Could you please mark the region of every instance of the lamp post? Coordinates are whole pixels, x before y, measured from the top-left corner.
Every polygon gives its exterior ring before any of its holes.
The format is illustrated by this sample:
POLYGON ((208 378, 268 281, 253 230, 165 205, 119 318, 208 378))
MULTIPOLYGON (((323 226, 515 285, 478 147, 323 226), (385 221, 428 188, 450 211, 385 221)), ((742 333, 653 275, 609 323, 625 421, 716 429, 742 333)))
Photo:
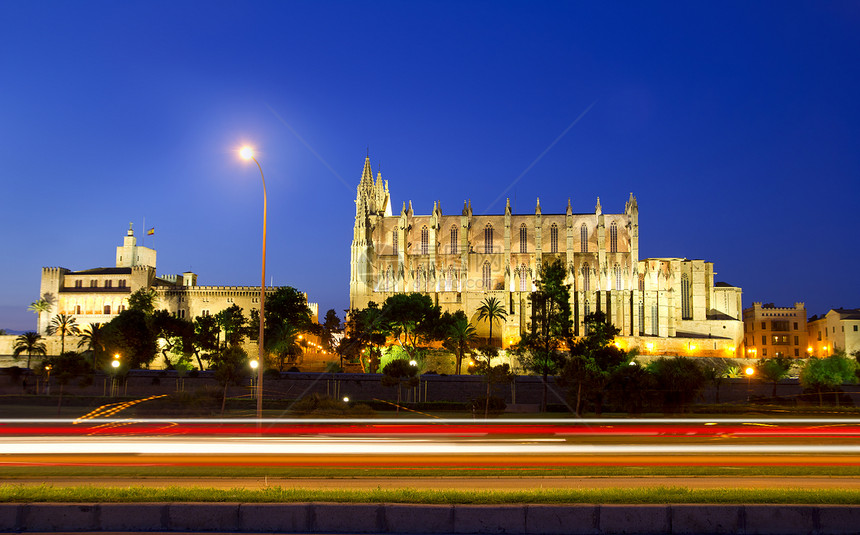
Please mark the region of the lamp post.
POLYGON ((256 398, 255 383, 254 373, 255 373, 259 366, 259 360, 251 360, 249 364, 252 370, 251 379, 251 392, 252 398, 256 398))
POLYGON ((115 354, 113 359, 111 362, 112 371, 111 376, 111 390, 110 394, 112 398, 119 394, 118 393, 118 386, 116 378, 116 374, 120 366, 120 354, 115 354))
POLYGON ((258 360, 256 394, 257 402, 256 407, 257 419, 261 421, 262 417, 262 392, 264 364, 264 323, 265 301, 265 282, 266 260, 266 234, 267 212, 267 195, 264 175, 261 167, 259 163, 254 157, 253 150, 249 147, 243 147, 240 152, 241 156, 246 160, 253 160, 257 165, 260 172, 263 188, 263 232, 262 255, 261 281, 260 296, 259 330, 258 343, 258 360))
POLYGON ((748 404, 751 400, 751 379, 755 372, 755 369, 751 366, 750 366, 745 369, 745 373, 748 379, 748 387, 747 391, 748 395, 748 404))

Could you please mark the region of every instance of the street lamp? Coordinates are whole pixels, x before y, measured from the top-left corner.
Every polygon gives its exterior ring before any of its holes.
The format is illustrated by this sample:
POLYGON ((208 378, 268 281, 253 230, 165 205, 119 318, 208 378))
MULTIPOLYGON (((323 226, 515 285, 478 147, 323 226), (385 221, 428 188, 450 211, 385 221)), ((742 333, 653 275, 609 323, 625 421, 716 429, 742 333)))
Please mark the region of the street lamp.
MULTIPOLYGON (((259 163, 254 157, 253 150, 247 146, 240 149, 240 155, 246 160, 253 160, 257 165, 260 172, 262 181, 264 202, 263 203, 263 232, 260 299, 259 328, 258 344, 259 364, 264 362, 264 322, 265 298, 266 245, 267 213, 267 195, 264 175, 261 167, 259 163)), ((262 395, 263 373, 264 366, 258 366, 258 372, 256 389, 257 401, 256 411, 258 420, 262 420, 262 395)))
POLYGON ((118 386, 116 378, 116 374, 120 366, 120 354, 115 354, 111 363, 112 370, 111 377, 111 397, 117 396, 118 392, 118 386))
POLYGON ((251 392, 252 398, 256 398, 255 385, 254 373, 258 368, 259 364, 259 360, 251 360, 249 363, 250 368, 253 370, 251 376, 251 392))
POLYGON ((751 366, 750 366, 745 369, 745 373, 748 379, 748 403, 750 402, 751 398, 751 379, 755 372, 755 369, 751 366))

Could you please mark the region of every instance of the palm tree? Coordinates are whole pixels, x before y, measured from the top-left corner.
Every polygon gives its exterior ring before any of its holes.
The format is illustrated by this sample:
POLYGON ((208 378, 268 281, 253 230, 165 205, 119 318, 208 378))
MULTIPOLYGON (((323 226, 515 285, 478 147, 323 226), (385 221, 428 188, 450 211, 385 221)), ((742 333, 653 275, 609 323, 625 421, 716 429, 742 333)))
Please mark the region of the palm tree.
POLYGON ((25 351, 28 355, 27 366, 29 370, 31 363, 31 358, 33 354, 42 355, 46 355, 47 352, 45 344, 39 341, 42 337, 36 332, 30 331, 23 334, 17 337, 13 346, 13 355, 16 357, 25 351))
POLYGON ((105 342, 106 333, 103 324, 97 322, 89 325, 80 331, 81 339, 78 344, 78 348, 85 347, 92 352, 92 362, 93 372, 96 371, 99 358, 104 352, 106 347, 105 342))
POLYGON ((481 305, 478 309, 478 321, 485 319, 489 321, 489 344, 492 345, 493 341, 493 323, 497 321, 505 321, 508 314, 505 310, 501 301, 494 297, 489 297, 484 299, 481 305))
POLYGON ((452 322, 449 326, 445 334, 444 344, 446 348, 454 352, 456 356, 456 374, 460 375, 463 356, 471 347, 477 337, 475 328, 469 322, 465 315, 460 310, 459 313, 455 314, 452 322))
POLYGON ((63 314, 57 314, 52 320, 46 331, 48 335, 60 334, 61 338, 61 356, 64 352, 64 339, 66 335, 78 335, 80 332, 76 320, 74 316, 63 314))
POLYGON ((40 329, 40 321, 42 312, 49 313, 51 309, 51 304, 49 300, 44 297, 32 303, 28 306, 28 310, 29 310, 37 315, 37 330, 40 329))

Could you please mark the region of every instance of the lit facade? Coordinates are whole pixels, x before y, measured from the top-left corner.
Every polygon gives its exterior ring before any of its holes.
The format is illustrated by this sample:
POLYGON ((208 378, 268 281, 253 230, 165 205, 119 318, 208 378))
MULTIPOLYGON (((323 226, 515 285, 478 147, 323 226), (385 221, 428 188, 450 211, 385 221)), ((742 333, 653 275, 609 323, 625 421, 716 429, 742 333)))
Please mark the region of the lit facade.
POLYGON ((743 310, 744 332, 744 346, 747 358, 769 358, 778 357, 805 358, 810 354, 807 336, 807 319, 805 305, 801 302, 795 303, 793 307, 776 307, 773 303, 765 304, 757 302, 753 306, 743 310))
POLYGON ((852 355, 860 351, 860 309, 832 309, 822 316, 812 316, 808 322, 808 337, 811 357, 827 357, 837 350, 844 350, 848 355, 852 355))
POLYGON ((592 212, 573 212, 569 199, 565 212, 544 212, 538 199, 533 213, 513 214, 509 201, 503 214, 474 215, 468 200, 459 214, 445 215, 437 201, 428 215, 414 214, 411 201, 404 203, 398 215, 393 213, 388 183, 379 174, 374 181, 368 157, 357 189, 356 210, 350 267, 350 308, 364 308, 370 302, 382 303, 394 293, 417 292, 428 294, 445 311, 464 310, 481 337, 488 335, 488 323, 477 321, 477 310, 486 297, 495 297, 504 304, 509 316, 504 325, 494 327, 494 335, 501 332, 503 347, 517 341, 526 330, 530 316, 529 294, 535 289, 541 263, 559 260, 566 265, 575 333, 584 334, 584 317, 591 312, 602 310, 621 332, 621 343, 651 354, 687 354, 705 356, 737 356, 743 337, 741 317, 741 289, 724 283, 714 284, 713 262, 680 258, 640 258, 637 199, 631 194, 621 213, 604 213, 599 198, 592 212))

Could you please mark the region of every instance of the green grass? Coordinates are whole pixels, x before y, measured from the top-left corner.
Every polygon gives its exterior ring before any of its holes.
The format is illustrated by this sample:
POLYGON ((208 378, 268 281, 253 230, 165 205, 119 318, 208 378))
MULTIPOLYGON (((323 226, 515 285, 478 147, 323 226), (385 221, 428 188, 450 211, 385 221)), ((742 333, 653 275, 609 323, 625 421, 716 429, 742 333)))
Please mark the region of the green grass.
POLYGON ((860 491, 831 489, 804 490, 794 489, 692 489, 676 487, 565 490, 479 491, 399 489, 351 490, 313 490, 275 487, 262 490, 220 490, 201 488, 169 488, 157 489, 137 487, 123 488, 70 487, 56 488, 48 486, 32 487, 0 485, 0 502, 10 503, 43 502, 82 502, 89 503, 120 502, 226 502, 259 503, 324 502, 360 503, 479 504, 570 504, 581 503, 622 504, 712 503, 735 504, 860 504, 860 491))
POLYGON ((856 466, 730 466, 703 466, 695 467, 677 466, 632 467, 618 466, 587 466, 561 467, 553 469, 541 468, 507 468, 471 469, 465 467, 447 468, 416 468, 412 469, 307 467, 251 466, 148 466, 142 467, 120 466, 0 466, 0 479, 66 477, 165 477, 182 478, 205 477, 276 477, 285 478, 402 477, 557 477, 596 476, 725 476, 729 477, 750 476, 831 476, 860 477, 860 467, 856 466))

